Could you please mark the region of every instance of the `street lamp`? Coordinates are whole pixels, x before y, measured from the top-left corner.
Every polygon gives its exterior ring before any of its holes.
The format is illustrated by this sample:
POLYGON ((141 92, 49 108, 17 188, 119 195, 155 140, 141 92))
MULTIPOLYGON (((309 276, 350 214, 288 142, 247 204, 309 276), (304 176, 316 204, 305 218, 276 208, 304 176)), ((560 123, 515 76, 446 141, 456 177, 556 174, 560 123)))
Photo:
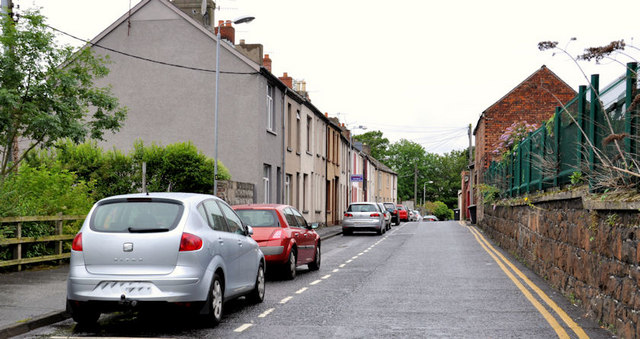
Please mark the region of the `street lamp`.
POLYGON ((362 125, 352 127, 349 131, 349 140, 350 144, 348 164, 348 203, 352 203, 352 184, 351 180, 352 170, 351 168, 352 158, 353 145, 352 140, 352 131, 355 130, 361 129, 366 131, 367 127, 362 125))
MULTIPOLYGON (((219 88, 220 66, 220 52, 221 30, 221 25, 219 25, 217 30, 216 39, 216 68, 215 91, 214 135, 214 187, 213 194, 217 196, 217 192, 218 156, 218 111, 219 107, 218 103, 219 95, 219 88)), ((253 21, 256 17, 249 16, 245 16, 237 19, 232 22, 235 24, 247 23, 253 21)))
POLYGON ((427 203, 426 202, 425 195, 426 188, 426 184, 431 184, 434 182, 432 181, 428 181, 423 184, 423 204, 427 203))

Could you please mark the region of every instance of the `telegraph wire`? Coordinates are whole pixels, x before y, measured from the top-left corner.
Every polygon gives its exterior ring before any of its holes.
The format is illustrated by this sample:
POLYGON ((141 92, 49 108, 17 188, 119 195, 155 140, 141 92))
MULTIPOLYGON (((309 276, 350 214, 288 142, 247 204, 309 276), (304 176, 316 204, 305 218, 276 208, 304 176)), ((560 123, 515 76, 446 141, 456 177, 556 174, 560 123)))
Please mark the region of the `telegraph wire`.
MULTIPOLYGON (((100 45, 65 32, 49 25, 45 26, 57 32, 77 40, 85 43, 85 44, 100 48, 118 54, 144 61, 171 67, 186 69, 196 71, 212 73, 216 73, 216 70, 195 67, 176 64, 171 63, 152 59, 135 55, 100 45)), ((259 74, 259 72, 240 72, 224 71, 220 71, 221 74, 249 75, 255 74, 259 74)))

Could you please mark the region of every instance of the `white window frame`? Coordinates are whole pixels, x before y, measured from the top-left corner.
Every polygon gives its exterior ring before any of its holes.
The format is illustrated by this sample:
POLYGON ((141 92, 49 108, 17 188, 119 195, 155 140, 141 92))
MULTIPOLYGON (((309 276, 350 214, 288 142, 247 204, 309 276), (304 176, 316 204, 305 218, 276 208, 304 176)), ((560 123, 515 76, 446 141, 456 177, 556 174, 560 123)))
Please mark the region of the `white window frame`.
POLYGON ((268 83, 267 88, 266 98, 266 102, 267 108, 266 106, 267 122, 267 129, 270 131, 275 132, 275 114, 273 95, 274 97, 274 88, 275 87, 268 83))

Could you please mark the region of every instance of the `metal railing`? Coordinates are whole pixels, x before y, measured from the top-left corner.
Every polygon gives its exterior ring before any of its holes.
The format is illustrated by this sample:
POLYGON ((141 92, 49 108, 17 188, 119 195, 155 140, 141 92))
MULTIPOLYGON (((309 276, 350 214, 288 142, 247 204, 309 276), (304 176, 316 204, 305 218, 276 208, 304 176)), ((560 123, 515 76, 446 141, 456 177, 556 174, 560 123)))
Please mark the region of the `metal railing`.
POLYGON ((614 144, 605 142, 606 138, 613 134, 625 137, 621 148, 626 157, 636 157, 640 148, 639 141, 637 110, 631 113, 628 109, 638 91, 637 74, 638 66, 636 62, 627 64, 627 73, 599 93, 599 75, 591 75, 591 87, 580 86, 578 94, 563 107, 557 107, 552 122, 546 124, 529 134, 525 139, 521 140, 516 150, 500 161, 493 161, 484 172, 484 183, 495 186, 500 189, 504 196, 517 196, 551 187, 557 187, 571 183, 571 179, 577 172, 584 173, 595 168, 599 161, 596 152, 624 162, 629 159, 619 159, 620 152, 614 144))
POLYGON ((0 225, 2 233, 0 233, 0 249, 3 252, 5 259, 0 260, 0 267, 18 266, 18 270, 22 270, 22 265, 65 259, 70 257, 70 251, 66 251, 64 244, 70 242, 74 237, 76 233, 65 232, 64 221, 73 221, 84 220, 85 215, 65 215, 59 214, 54 216, 38 216, 12 217, 0 218, 0 225), (38 252, 40 255, 32 255, 27 247, 34 244, 44 244, 38 252), (10 259, 6 259, 6 254, 9 254, 10 259), (33 231, 37 228, 37 232, 33 231), (31 233, 38 233, 33 235, 31 233), (48 254, 41 254, 43 252, 48 254))

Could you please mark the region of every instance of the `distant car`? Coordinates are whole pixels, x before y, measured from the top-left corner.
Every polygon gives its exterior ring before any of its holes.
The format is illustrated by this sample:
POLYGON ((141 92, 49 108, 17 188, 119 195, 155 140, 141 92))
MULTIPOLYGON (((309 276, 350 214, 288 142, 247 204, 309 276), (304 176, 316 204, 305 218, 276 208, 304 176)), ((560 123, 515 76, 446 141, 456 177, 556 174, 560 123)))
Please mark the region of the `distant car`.
POLYGON ((244 223, 251 226, 254 232, 252 238, 256 240, 265 256, 267 264, 278 267, 282 272, 285 278, 290 279, 296 278, 296 266, 306 265, 313 271, 320 269, 321 259, 321 243, 320 236, 314 231, 318 227, 317 223, 309 224, 297 209, 289 205, 271 204, 251 204, 249 205, 236 205, 232 207, 238 214, 244 223))
POLYGON ((391 212, 391 221, 393 225, 399 225, 400 223, 398 215, 398 211, 396 206, 394 203, 390 202, 384 202, 383 204, 387 211, 391 212))
POLYGON ((100 200, 93 207, 72 243, 70 267, 67 283, 67 310, 76 322, 83 324, 95 323, 103 312, 131 309, 155 308, 159 305, 169 303, 192 310, 193 314, 206 314, 206 318, 215 326, 221 321, 224 303, 233 298, 245 295, 252 302, 262 302, 265 294, 265 259, 256 242, 251 238, 252 228, 245 225, 231 207, 222 200, 212 195, 185 193, 151 193, 115 196, 100 200))
POLYGON ((381 211, 384 215, 386 227, 385 231, 386 230, 387 231, 391 229, 391 213, 384 207, 383 203, 377 203, 381 211))
POLYGON ((434 215, 426 215, 421 218, 425 221, 439 221, 439 219, 434 215))
POLYGON ((397 207, 399 220, 402 222, 403 221, 405 222, 409 220, 409 216, 407 208, 403 205, 398 204, 397 207))
POLYGON ((414 213, 415 213, 416 221, 420 221, 422 220, 422 216, 421 216, 419 211, 415 210, 414 213))
POLYGON ((374 231, 378 233, 378 235, 385 233, 386 227, 384 215, 377 203, 371 202, 359 202, 355 203, 351 203, 344 215, 342 223, 343 235, 349 235, 356 231, 374 231))

